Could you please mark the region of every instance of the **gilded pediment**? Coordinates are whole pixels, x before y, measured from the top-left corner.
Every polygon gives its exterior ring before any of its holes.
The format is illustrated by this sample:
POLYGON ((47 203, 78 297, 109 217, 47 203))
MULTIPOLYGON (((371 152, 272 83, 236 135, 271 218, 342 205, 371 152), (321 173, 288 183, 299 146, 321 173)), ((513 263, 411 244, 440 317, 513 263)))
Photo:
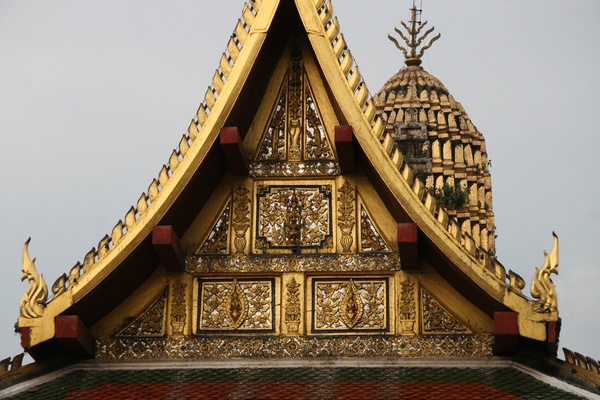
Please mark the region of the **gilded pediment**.
MULTIPOLYGON (((203 259, 236 255, 238 260, 246 257, 329 255, 371 258, 382 257, 400 259, 390 239, 394 236, 396 224, 367 181, 323 176, 305 180, 263 179, 247 178, 241 181, 233 180, 224 181, 207 206, 196 219, 188 237, 193 243, 194 252, 190 256, 188 268, 195 269, 204 263, 203 259)), ((391 271, 397 268, 396 261, 385 261, 391 271)))
POLYGON ((265 97, 249 134, 257 136, 248 140, 258 142, 251 165, 251 174, 258 177, 266 176, 339 175, 339 170, 332 138, 332 128, 338 123, 326 94, 317 92, 323 90, 323 85, 308 47, 295 40, 288 45, 269 86, 268 92, 277 94, 265 97))

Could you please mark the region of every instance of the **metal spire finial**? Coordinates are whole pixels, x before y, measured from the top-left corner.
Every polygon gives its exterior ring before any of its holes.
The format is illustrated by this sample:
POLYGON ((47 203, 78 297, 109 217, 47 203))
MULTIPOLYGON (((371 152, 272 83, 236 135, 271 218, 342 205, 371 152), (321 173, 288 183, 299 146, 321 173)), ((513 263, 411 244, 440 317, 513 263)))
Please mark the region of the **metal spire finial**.
POLYGON ((398 49, 402 50, 406 60, 405 62, 407 66, 419 66, 421 63, 421 58, 426 50, 431 47, 432 44, 441 37, 441 33, 432 38, 427 45, 418 50, 418 48, 421 44, 434 29, 434 26, 428 30, 421 36, 419 36, 423 28, 427 25, 428 21, 422 23, 416 18, 421 15, 422 10, 418 9, 414 3, 411 9, 412 17, 409 27, 404 21, 400 22, 410 36, 408 37, 397 28, 393 28, 406 43, 407 47, 400 45, 397 39, 388 34, 388 38, 395 44, 398 49))

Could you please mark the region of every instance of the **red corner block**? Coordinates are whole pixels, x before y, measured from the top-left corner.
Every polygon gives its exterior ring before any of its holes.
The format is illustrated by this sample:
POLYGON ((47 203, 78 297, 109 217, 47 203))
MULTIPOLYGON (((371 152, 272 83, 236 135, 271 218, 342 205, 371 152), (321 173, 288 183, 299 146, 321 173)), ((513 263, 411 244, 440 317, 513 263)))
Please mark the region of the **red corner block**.
POLYGON ((94 353, 94 339, 93 337, 85 325, 77 315, 60 315, 55 317, 55 337, 65 350, 72 354, 88 357, 93 357, 94 353))
POLYGON ((494 351, 494 355, 507 355, 514 354, 517 349, 518 338, 519 334, 518 321, 518 312, 494 312, 494 332, 495 336, 494 351))
POLYGON ((560 318, 559 321, 551 321, 547 322, 547 354, 549 355, 556 356, 558 349, 558 344, 560 332, 560 318))
POLYGON ((166 270, 172 272, 183 272, 185 269, 185 260, 184 253, 177 236, 172 226, 168 225, 163 226, 154 226, 152 233, 152 243, 155 250, 159 256, 166 270))
POLYGON ((401 260, 401 270, 418 270, 420 267, 420 260, 418 248, 418 226, 414 223, 399 223, 397 229, 397 238, 398 248, 401 260))
POLYGON ((336 126, 334 131, 335 141, 335 145, 337 150, 339 163, 342 174, 351 174, 356 172, 356 163, 353 146, 353 131, 351 126, 346 125, 342 126, 336 126))
POLYGON ((241 138, 237 127, 223 127, 220 131, 220 144, 233 175, 237 176, 242 175, 248 175, 249 171, 249 167, 246 155, 244 151, 241 138))
POLYGON ((29 350, 29 327, 20 327, 19 330, 21 337, 21 345, 24 350, 27 351, 29 350))

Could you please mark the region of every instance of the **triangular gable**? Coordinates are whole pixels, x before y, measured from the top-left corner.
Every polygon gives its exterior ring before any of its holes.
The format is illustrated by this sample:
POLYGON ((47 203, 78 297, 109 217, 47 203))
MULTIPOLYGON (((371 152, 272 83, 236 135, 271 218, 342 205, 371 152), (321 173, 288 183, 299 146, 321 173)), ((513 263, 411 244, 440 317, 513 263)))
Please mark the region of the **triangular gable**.
MULTIPOLYGON (((383 133, 383 125, 342 35, 330 1, 291 1, 264 0, 247 3, 195 119, 157 178, 113 230, 70 274, 77 279, 57 281, 54 299, 48 303, 40 318, 20 317, 19 324, 28 348, 38 347, 40 356, 52 353, 41 346, 55 336, 54 318, 60 314, 78 315, 88 327, 99 322, 144 283, 165 259, 158 256, 152 230, 158 226, 170 226, 175 236, 181 237, 181 249, 175 239, 168 242, 176 272, 188 271, 191 275, 167 276, 163 282, 166 286, 182 285, 191 290, 179 300, 181 308, 195 301, 221 301, 210 312, 201 303, 183 311, 184 318, 198 318, 168 331, 182 335, 209 334, 214 330, 235 333, 239 328, 269 333, 320 333, 404 332, 395 311, 395 282, 403 281, 400 259, 393 244, 382 239, 359 255, 367 236, 394 237, 388 222, 376 221, 359 199, 360 187, 377 194, 390 221, 417 224, 421 249, 429 259, 422 264, 431 265, 461 290, 456 301, 477 304, 483 311, 479 325, 488 333, 494 310, 516 310, 525 336, 539 340, 547 340, 546 321, 556 320, 556 312, 540 315, 531 311, 531 302, 507 285, 505 272, 450 220, 405 163, 391 136, 383 133), (275 302, 283 288, 296 286, 316 303, 303 302, 299 326, 294 319, 286 327, 276 327, 275 302), (250 157, 249 175, 234 178, 219 143, 221 128, 238 126, 240 158, 250 157), (355 144, 349 146, 365 173, 361 177, 340 175, 340 161, 334 132, 337 125, 350 126, 355 144), (319 325, 319 315, 310 318, 305 314, 320 307, 324 315, 330 301, 339 301, 340 319, 319 325), (361 273, 361 277, 303 277, 307 271, 361 273), (259 274, 242 280, 232 275, 237 271, 259 274), (181 250, 198 253, 194 259, 181 260, 181 250), (209 322, 214 315, 224 316, 226 321, 209 322), (258 314, 247 320, 250 304, 258 314), (210 277, 220 273, 230 274, 224 278, 210 277)), ((279 315, 295 315, 298 305, 290 292, 279 315)), ((465 348, 461 355, 477 355, 465 348)), ((171 324, 177 319, 170 308, 171 324)))

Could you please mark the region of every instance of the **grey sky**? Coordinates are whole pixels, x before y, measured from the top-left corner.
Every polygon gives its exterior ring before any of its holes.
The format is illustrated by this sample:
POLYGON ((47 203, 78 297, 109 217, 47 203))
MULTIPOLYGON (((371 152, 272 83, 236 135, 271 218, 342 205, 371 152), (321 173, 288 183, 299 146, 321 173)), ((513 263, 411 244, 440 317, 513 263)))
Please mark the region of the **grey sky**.
MULTIPOLYGON (((28 286, 20 281, 21 248, 31 235, 30 255, 37 257, 36 265, 50 286, 59 275, 66 272, 122 218, 166 162, 196 112, 243 6, 242 0, 208 2, 199 0, 153 1, 46 1, 0 0, 0 158, 3 163, 0 216, 0 298, 0 354, 2 358, 20 353, 19 337, 13 333, 21 296, 28 286)), ((600 263, 596 252, 600 236, 600 182, 596 164, 600 147, 597 123, 600 106, 600 3, 596 1, 423 0, 424 17, 443 35, 425 55, 423 66, 443 82, 485 136, 490 157, 500 262, 524 277, 528 288, 535 269, 543 263, 543 250, 551 250, 553 229, 560 237, 560 275, 555 278, 563 327, 560 344, 598 359, 600 352, 595 336, 600 329, 600 263)), ((403 64, 402 55, 386 37, 401 20, 409 20, 410 0, 333 1, 344 35, 373 95, 403 64)))

